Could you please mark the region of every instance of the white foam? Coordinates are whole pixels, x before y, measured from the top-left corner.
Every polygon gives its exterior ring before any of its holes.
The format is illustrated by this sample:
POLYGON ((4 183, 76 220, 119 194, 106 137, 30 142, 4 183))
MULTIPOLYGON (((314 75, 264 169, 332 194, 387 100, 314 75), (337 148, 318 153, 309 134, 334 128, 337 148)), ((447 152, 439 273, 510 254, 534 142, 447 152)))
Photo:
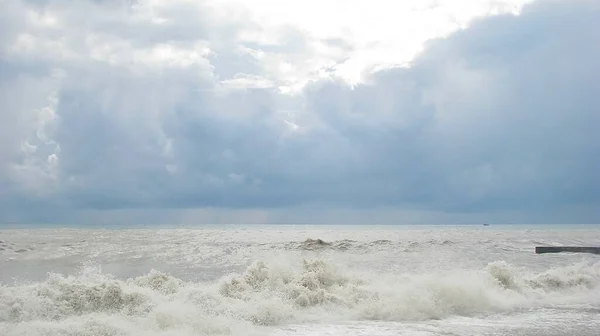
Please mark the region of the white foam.
POLYGON ((499 316, 507 322, 527 328, 540 321, 553 326, 532 331, 529 335, 540 335, 553 330, 554 335, 574 334, 595 335, 586 324, 594 320, 600 306, 600 272, 597 256, 577 254, 534 255, 533 246, 555 242, 562 244, 599 245, 600 229, 562 230, 547 228, 530 230, 491 228, 384 228, 351 226, 331 228, 283 227, 240 229, 211 228, 195 230, 22 230, 2 231, 3 244, 13 248, 0 251, 0 289, 0 336, 45 335, 96 336, 145 335, 260 335, 287 330, 284 334, 329 332, 333 334, 384 334, 388 327, 391 334, 442 334, 448 329, 454 334, 527 335, 519 329, 491 323, 499 316), (578 317, 577 329, 559 329, 578 317), (28 252, 17 253, 13 250, 33 246, 28 252), (75 269, 88 259, 95 262, 75 269), (481 327, 464 327, 471 322, 481 327))
POLYGON ((490 263, 485 269, 473 271, 435 272, 427 274, 357 274, 339 267, 323 259, 313 259, 300 263, 271 265, 260 261, 251 265, 244 273, 225 277, 217 282, 207 283, 187 282, 156 270, 140 277, 120 280, 102 272, 99 266, 84 266, 79 273, 67 276, 52 274, 43 282, 0 287, 0 335, 167 335, 258 334, 267 326, 313 321, 324 322, 347 320, 415 321, 446 318, 452 316, 478 316, 492 313, 516 311, 527 308, 600 302, 597 288, 600 283, 600 264, 588 263, 550 269, 542 273, 532 274, 503 262, 490 263))

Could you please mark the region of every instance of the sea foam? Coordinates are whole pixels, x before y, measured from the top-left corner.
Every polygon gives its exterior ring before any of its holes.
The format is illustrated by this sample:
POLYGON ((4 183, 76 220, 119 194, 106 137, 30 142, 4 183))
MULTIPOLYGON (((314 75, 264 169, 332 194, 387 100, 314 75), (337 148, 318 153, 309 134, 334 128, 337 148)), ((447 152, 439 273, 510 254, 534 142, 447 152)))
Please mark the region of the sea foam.
POLYGON ((215 282, 189 282, 156 270, 139 277, 120 280, 102 272, 100 266, 84 265, 78 273, 69 275, 51 274, 42 282, 7 285, 0 287, 0 335, 25 335, 242 335, 259 334, 265 327, 292 323, 352 320, 418 321, 443 318, 451 316, 473 316, 558 305, 584 305, 593 296, 598 302, 600 279, 600 263, 579 263, 564 267, 552 268, 540 273, 532 273, 501 261, 492 262, 480 270, 458 270, 442 272, 395 274, 379 274, 359 273, 324 259, 307 259, 300 263, 271 263, 260 261, 254 262, 243 273, 226 276, 215 282))

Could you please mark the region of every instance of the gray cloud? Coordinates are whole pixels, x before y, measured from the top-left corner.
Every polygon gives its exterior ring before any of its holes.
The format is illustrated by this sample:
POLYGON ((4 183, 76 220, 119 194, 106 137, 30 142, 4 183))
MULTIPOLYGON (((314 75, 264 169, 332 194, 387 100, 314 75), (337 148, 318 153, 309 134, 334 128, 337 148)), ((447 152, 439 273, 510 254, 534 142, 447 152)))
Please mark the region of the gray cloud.
MULTIPOLYGON (((595 140, 600 118, 600 64, 599 4, 593 1, 541 1, 526 7, 520 16, 501 16, 483 19, 449 37, 430 41, 409 67, 376 72, 365 83, 352 88, 337 79, 312 82, 297 96, 284 95, 271 87, 235 90, 223 88, 218 81, 240 74, 260 75, 263 67, 239 49, 245 47, 300 58, 308 44, 299 31, 291 31, 290 43, 280 47, 243 42, 238 36, 245 23, 220 25, 199 7, 190 4, 163 6, 157 15, 167 23, 157 24, 148 19, 142 7, 103 2, 70 4, 60 2, 11 3, 1 15, 2 57, 0 62, 1 114, 0 174, 3 221, 65 221, 79 211, 135 210, 137 215, 144 209, 165 209, 262 209, 275 214, 271 220, 290 220, 285 211, 313 221, 301 211, 307 208, 349 208, 370 213, 378 207, 466 215, 508 211, 518 213, 516 220, 552 221, 552 208, 580 209, 600 204, 600 143, 595 140), (48 14, 62 24, 42 28, 24 19, 26 11, 48 14), (55 112, 55 119, 39 111, 44 107, 55 112)), ((599 221, 600 213, 588 210, 576 221, 599 221)))

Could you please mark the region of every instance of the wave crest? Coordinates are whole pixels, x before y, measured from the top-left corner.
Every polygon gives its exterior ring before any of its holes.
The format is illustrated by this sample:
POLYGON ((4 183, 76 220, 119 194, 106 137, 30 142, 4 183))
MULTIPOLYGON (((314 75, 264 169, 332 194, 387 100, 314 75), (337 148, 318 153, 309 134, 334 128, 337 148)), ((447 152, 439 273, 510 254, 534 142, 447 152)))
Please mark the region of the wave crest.
POLYGON ((74 316, 100 312, 111 314, 138 315, 148 313, 152 308, 152 301, 149 295, 138 291, 131 291, 122 281, 114 280, 110 276, 104 275, 98 270, 86 266, 78 276, 65 276, 58 274, 50 274, 47 280, 41 283, 25 286, 2 288, 0 292, 0 321, 20 322, 39 319, 46 320, 58 320, 68 316, 74 316))
POLYGON ((165 273, 154 271, 140 277, 124 280, 115 279, 104 273, 97 267, 86 266, 76 275, 51 274, 45 281, 32 284, 0 287, 0 333, 8 335, 29 323, 38 327, 40 320, 49 323, 57 330, 56 334, 69 334, 59 321, 67 320, 83 335, 89 326, 89 318, 101 318, 120 321, 115 328, 119 329, 121 324, 139 324, 149 330, 172 330, 185 328, 203 333, 229 333, 236 325, 243 330, 253 325, 272 325, 306 320, 333 319, 391 320, 396 321, 437 319, 453 315, 466 316, 563 303, 587 302, 600 283, 600 264, 579 264, 549 270, 534 275, 502 261, 493 262, 483 269, 448 273, 414 274, 355 274, 323 259, 303 260, 302 265, 273 265, 259 261, 252 264, 242 273, 223 278, 217 283, 208 284, 187 282, 165 273))

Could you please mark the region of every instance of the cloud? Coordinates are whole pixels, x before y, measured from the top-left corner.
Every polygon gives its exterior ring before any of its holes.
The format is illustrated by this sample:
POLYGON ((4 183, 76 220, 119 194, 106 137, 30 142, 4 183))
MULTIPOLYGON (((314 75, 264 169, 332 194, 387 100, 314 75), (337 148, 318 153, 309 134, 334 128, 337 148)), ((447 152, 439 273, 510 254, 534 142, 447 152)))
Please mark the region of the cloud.
POLYGON ((356 61, 357 39, 316 35, 318 28, 278 22, 285 27, 274 34, 259 24, 249 9, 194 2, 146 2, 123 5, 121 1, 72 2, 9 2, 1 15, 0 101, 4 109, 0 115, 0 191, 2 221, 81 221, 89 214, 108 222, 118 217, 138 221, 236 221, 277 222, 361 220, 394 221, 403 216, 413 222, 454 222, 484 220, 493 214, 497 220, 549 222, 571 218, 581 222, 598 222, 600 197, 600 143, 594 139, 600 120, 600 64, 599 5, 594 1, 541 1, 525 6, 518 15, 506 14, 477 19, 465 29, 429 41, 408 66, 391 67, 385 62, 358 84, 338 75, 346 60, 356 61))

